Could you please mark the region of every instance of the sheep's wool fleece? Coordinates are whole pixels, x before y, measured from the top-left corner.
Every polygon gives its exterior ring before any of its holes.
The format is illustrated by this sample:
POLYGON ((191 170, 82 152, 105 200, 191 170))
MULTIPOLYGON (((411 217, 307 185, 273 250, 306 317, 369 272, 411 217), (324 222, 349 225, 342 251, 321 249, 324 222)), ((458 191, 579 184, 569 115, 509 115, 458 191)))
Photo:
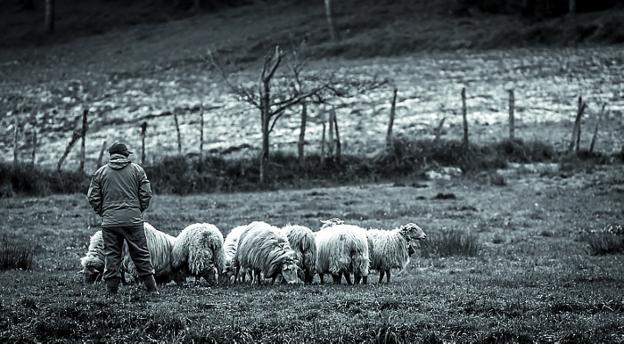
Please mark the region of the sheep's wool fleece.
POLYGON ((202 223, 198 223, 186 227, 178 236, 172 251, 172 265, 174 269, 179 269, 186 263, 190 274, 197 276, 208 273, 212 266, 216 267, 220 274, 223 270, 224 266, 224 240, 222 235, 218 228, 212 224, 202 223))
POLYGON ((312 270, 316 261, 316 244, 314 234, 308 227, 297 225, 288 225, 280 229, 280 232, 286 236, 292 249, 296 252, 299 267, 305 270, 312 270))
MULTIPOLYGON (((159 231, 147 222, 144 222, 144 227, 148 248, 150 255, 151 261, 155 271, 155 278, 160 281, 168 281, 173 279, 173 270, 171 264, 171 254, 176 238, 163 232, 159 231)), ((124 245, 124 256, 122 264, 123 269, 135 277, 139 277, 136 268, 129 255, 127 245, 124 245)))
POLYGON ((238 245, 241 234, 249 227, 245 225, 246 226, 239 226, 232 229, 228 234, 225 239, 224 244, 224 264, 226 268, 230 266, 234 258, 238 245))
POLYGON ((401 234, 399 229, 389 230, 391 231, 372 229, 366 232, 368 240, 370 257, 370 269, 383 270, 398 269, 402 270, 408 265, 410 260, 408 250, 408 242, 401 234))
POLYGON ((99 273, 103 273, 105 265, 104 258, 104 243, 101 229, 91 236, 88 251, 85 256, 80 259, 81 264, 83 267, 85 272, 88 272, 96 274, 99 273))
POLYGON ((353 273, 357 273, 362 276, 368 276, 369 270, 369 254, 368 243, 366 235, 366 230, 358 226, 342 224, 324 228, 315 234, 317 249, 316 269, 318 273, 328 273, 337 274, 341 272, 353 273))
POLYGON ((287 238, 280 233, 278 228, 263 222, 252 222, 245 231, 241 234, 237 251, 235 257, 235 265, 245 269, 250 268, 254 270, 259 270, 263 273, 265 278, 271 278, 281 273, 281 268, 285 265, 296 264, 295 252, 291 248, 287 238))

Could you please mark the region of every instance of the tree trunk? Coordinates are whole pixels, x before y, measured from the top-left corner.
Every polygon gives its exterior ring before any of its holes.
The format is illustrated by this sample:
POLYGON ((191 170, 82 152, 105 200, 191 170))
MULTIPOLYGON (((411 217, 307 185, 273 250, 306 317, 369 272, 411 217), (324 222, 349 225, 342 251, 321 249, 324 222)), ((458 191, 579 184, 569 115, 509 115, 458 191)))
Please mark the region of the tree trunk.
POLYGON ((53 33, 55 28, 55 0, 45 0, 45 11, 44 28, 45 32, 49 33, 53 33))
POLYGON ((332 108, 331 110, 330 108, 329 113, 328 120, 329 124, 327 152, 329 157, 332 157, 334 154, 334 148, 335 144, 334 139, 334 119, 335 113, 332 108))
POLYGON ((391 106, 390 115, 387 132, 386 141, 386 148, 389 149, 392 147, 392 132, 395 115, 397 94, 398 92, 397 88, 394 88, 393 92, 393 96, 391 106))
POLYGON ((340 164, 341 162, 341 144, 339 130, 337 118, 337 116, 334 111, 333 114, 333 118, 335 131, 336 139, 336 147, 335 157, 336 163, 340 164))
POLYGON ((81 146, 80 157, 79 172, 84 173, 85 162, 86 156, 86 137, 88 122, 88 110, 84 110, 82 116, 81 139, 81 146))
POLYGON ((515 90, 511 89, 507 92, 509 92, 509 138, 512 142, 515 138, 515 100, 514 91, 515 90))
POLYGON ((260 105, 261 109, 261 121, 262 143, 260 158, 260 183, 265 183, 266 177, 266 169, 268 164, 270 144, 269 140, 270 108, 270 79, 266 78, 263 78, 260 85, 261 95, 260 105))
POLYGON ((104 141, 101 147, 101 148, 96 165, 96 170, 100 168, 102 165, 103 157, 107 146, 107 142, 105 141, 104 141))
POLYGON ((181 136, 180 131, 178 118, 176 114, 175 113, 173 114, 177 135, 178 153, 180 156, 182 153, 182 149, 181 136))
POLYGON ((15 116, 14 119, 14 126, 13 147, 13 168, 17 168, 19 161, 19 148, 18 144, 19 132, 19 122, 17 116, 15 116))
POLYGON ((304 153, 305 139, 305 134, 307 122, 307 106, 306 102, 302 102, 301 122, 298 143, 298 156, 299 164, 303 166, 305 159, 304 153))
POLYGON ((336 41, 337 37, 335 28, 333 20, 332 9, 332 0, 326 0, 324 1, 325 5, 325 12, 331 39, 332 41, 336 41))
POLYGON ((326 123, 324 115, 323 114, 322 123, 322 134, 321 143, 320 162, 321 166, 324 166, 325 157, 326 133, 326 123))
POLYGON ((607 104, 605 102, 602 107, 600 112, 599 112, 597 120, 592 138, 589 151, 591 152, 589 153, 593 153, 597 137, 599 126, 601 122, 607 104))
POLYGON ((467 147, 469 142, 468 135, 468 126, 467 115, 466 94, 466 88, 464 87, 461 92, 462 102, 462 106, 463 128, 463 143, 465 147, 467 147))
POLYGON ((140 137, 141 135, 141 165, 145 165, 145 156, 146 158, 145 151, 145 139, 147 126, 147 122, 143 122, 141 126, 141 132, 140 137))

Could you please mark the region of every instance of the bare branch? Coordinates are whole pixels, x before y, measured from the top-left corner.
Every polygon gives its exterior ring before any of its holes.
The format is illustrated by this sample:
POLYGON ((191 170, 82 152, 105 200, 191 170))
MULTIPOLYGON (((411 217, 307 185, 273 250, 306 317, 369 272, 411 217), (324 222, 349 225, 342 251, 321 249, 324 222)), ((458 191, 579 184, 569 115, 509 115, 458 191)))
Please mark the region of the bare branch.
POLYGON ((273 120, 273 122, 270 126, 269 132, 270 134, 273 130, 278 120, 282 117, 285 112, 285 110, 284 110, 277 114, 273 120))
POLYGON ((260 107, 260 102, 258 98, 251 88, 240 85, 236 85, 231 82, 228 74, 223 67, 223 65, 212 51, 213 50, 208 50, 208 57, 207 59, 212 66, 219 72, 222 78, 231 92, 239 97, 246 102, 258 108, 260 107))

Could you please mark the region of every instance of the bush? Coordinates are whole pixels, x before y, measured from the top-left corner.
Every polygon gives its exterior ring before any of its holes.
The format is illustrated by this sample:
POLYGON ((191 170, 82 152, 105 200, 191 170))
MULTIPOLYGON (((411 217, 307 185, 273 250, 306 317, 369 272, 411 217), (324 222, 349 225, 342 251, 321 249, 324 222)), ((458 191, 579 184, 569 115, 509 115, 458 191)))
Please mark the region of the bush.
POLYGON ((15 168, 12 164, 4 163, 0 163, 0 197, 10 197, 14 195, 39 196, 61 193, 67 193, 86 192, 90 180, 87 176, 76 171, 56 171, 35 166, 28 164, 18 164, 15 168))
POLYGON ((34 247, 28 243, 21 243, 10 241, 4 237, 0 242, 0 271, 10 270, 14 269, 29 270, 32 268, 34 247))
POLYGON ((614 234, 606 232, 602 232, 598 233, 593 233, 585 235, 584 241, 588 243, 589 247, 589 253, 592 255, 600 255, 615 254, 624 253, 624 236, 614 234))
POLYGON ((477 256, 481 248, 478 238, 476 235, 459 230, 443 230, 443 231, 432 234, 424 243, 422 250, 423 256, 427 257, 436 256, 440 257, 459 256, 477 256))

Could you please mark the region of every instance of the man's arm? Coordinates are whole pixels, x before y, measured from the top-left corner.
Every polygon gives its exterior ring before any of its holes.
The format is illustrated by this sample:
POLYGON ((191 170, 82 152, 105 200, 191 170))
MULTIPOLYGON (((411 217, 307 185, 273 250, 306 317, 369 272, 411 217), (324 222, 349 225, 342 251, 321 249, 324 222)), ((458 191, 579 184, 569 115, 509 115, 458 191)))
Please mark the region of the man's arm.
POLYGON ((97 170, 91 180, 87 195, 87 199, 94 210, 98 215, 102 216, 102 200, 101 187, 97 170))
POLYGON ((140 209, 142 213, 149 207, 150 201, 152 197, 152 192, 150 182, 147 177, 145 171, 139 167, 139 197, 140 209))

